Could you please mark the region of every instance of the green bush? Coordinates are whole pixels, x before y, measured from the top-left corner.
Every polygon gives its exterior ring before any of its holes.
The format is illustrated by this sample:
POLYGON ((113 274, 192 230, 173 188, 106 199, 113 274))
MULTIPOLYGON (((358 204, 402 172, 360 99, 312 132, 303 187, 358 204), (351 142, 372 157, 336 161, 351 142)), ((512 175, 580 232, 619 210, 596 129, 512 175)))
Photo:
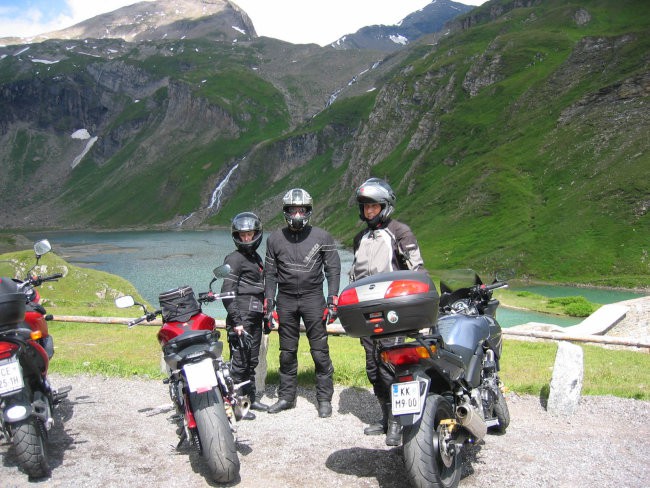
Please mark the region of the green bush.
POLYGON ((549 304, 562 306, 564 313, 570 316, 577 317, 584 317, 588 316, 595 311, 596 307, 582 296, 569 296, 567 297, 557 297, 549 300, 549 304))

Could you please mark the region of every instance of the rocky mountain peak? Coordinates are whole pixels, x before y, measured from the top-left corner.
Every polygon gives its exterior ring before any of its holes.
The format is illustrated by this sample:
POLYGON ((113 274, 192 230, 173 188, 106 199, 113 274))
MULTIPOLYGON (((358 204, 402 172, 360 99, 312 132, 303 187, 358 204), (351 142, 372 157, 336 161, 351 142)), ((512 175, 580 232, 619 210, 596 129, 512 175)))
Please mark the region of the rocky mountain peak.
POLYGON ((1 40, 3 44, 14 44, 35 43, 50 39, 101 39, 112 38, 132 42, 167 39, 204 38, 224 40, 249 39, 257 37, 253 24, 247 14, 236 5, 226 0, 155 0, 136 3, 92 18, 70 27, 36 36, 27 40, 14 38, 1 40))

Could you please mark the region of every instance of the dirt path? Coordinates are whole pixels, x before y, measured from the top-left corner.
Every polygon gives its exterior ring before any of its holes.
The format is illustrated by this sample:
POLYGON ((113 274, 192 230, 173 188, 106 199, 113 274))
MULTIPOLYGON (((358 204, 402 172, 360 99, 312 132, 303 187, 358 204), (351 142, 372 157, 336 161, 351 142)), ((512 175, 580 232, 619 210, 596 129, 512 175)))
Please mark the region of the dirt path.
MULTIPOLYGON (((53 376, 54 386, 73 385, 69 398, 60 406, 51 436, 52 477, 47 480, 32 483, 16 468, 9 445, 0 443, 0 484, 4 487, 177 487, 215 486, 207 481, 203 464, 194 452, 174 450, 177 440, 173 426, 167 421, 169 402, 165 385, 158 381, 112 379, 84 376, 70 378, 53 376)), ((568 419, 555 418, 547 414, 536 397, 509 395, 508 400, 512 421, 505 436, 488 435, 482 443, 467 450, 461 488, 516 487, 645 487, 650 479, 647 457, 650 450, 650 403, 609 397, 584 397, 576 415, 568 419)), ((380 414, 370 390, 337 387, 334 400, 334 415, 328 419, 317 418, 314 390, 301 389, 296 409, 273 415, 261 413, 255 421, 239 422, 238 449, 241 465, 241 480, 233 485, 245 488, 306 487, 371 487, 394 488, 407 486, 401 447, 391 448, 384 445, 383 437, 366 437, 362 432, 364 425, 380 414)), ((267 389, 267 395, 274 396, 273 386, 267 389)))

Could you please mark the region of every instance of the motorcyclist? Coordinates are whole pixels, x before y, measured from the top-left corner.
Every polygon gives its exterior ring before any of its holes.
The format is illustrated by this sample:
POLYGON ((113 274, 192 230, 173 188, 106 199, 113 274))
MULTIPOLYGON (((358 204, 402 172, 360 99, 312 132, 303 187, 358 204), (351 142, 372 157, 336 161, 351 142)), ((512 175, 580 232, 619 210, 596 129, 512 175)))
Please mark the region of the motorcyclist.
MULTIPOLYGON (((409 226, 391 218, 396 200, 395 194, 387 182, 378 178, 369 178, 356 191, 356 198, 359 205, 359 218, 367 224, 367 228, 357 234, 353 241, 354 260, 349 275, 351 282, 374 274, 399 270, 423 270, 423 262, 417 241, 409 226)), ((382 410, 382 421, 365 427, 364 434, 375 435, 386 434, 386 445, 399 446, 401 439, 401 425, 394 420, 391 411, 390 385, 394 382, 394 377, 390 370, 380 360, 378 343, 367 337, 360 339, 366 355, 366 372, 382 410)), ((383 341, 395 341, 395 339, 384 339, 383 341)))
MULTIPOLYGON (((243 387, 242 394, 249 396, 252 410, 264 411, 268 410, 268 406, 261 403, 256 397, 255 376, 255 369, 258 365, 262 331, 264 289, 263 280, 263 262, 261 257, 256 251, 262 241, 263 233, 262 223, 256 214, 248 211, 236 215, 232 220, 231 235, 237 249, 224 258, 224 264, 230 265, 230 272, 223 282, 221 292, 235 292, 235 299, 223 299, 227 312, 226 327, 231 359, 231 373, 236 384, 250 379, 251 382, 243 387)), ((251 411, 243 419, 251 420, 256 417, 251 411)))
POLYGON ((329 352, 328 339, 326 326, 333 321, 340 283, 340 259, 333 237, 323 229, 309 225, 313 204, 311 196, 304 189, 296 188, 288 191, 283 198, 283 210, 287 226, 272 233, 267 240, 265 263, 265 320, 271 321, 277 293, 277 312, 280 325, 278 329, 280 344, 280 383, 277 402, 269 407, 269 413, 275 413, 295 407, 297 391, 298 348, 301 318, 304 323, 316 372, 316 395, 318 403, 318 414, 322 418, 332 415, 333 377, 333 367, 329 352), (327 303, 323 294, 323 282, 326 277, 328 288, 327 303))

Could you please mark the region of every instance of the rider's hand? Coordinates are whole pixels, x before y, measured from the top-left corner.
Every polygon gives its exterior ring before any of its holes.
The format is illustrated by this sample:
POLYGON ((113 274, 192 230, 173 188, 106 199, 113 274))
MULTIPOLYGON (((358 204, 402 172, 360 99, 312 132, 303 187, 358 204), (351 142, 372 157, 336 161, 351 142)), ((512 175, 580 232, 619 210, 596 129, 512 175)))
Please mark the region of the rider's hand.
POLYGON ((273 314, 275 306, 275 300, 268 298, 264 300, 263 311, 263 318, 265 325, 268 324, 270 325, 273 319, 273 314))
POLYGON ((325 325, 329 325, 335 321, 337 317, 338 296, 334 295, 329 295, 327 301, 327 305, 323 312, 323 316, 322 320, 325 325))

